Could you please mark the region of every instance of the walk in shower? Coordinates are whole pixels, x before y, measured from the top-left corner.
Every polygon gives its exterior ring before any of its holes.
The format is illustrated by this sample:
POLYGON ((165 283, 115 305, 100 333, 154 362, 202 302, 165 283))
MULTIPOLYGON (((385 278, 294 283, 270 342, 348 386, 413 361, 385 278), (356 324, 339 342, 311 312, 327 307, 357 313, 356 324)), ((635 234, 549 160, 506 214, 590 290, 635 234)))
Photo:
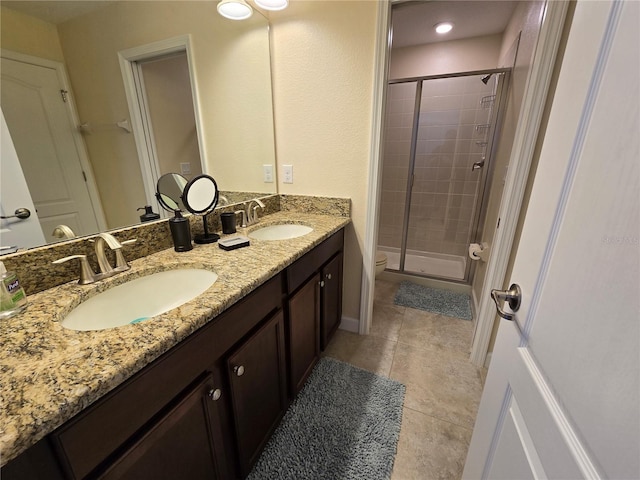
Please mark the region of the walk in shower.
POLYGON ((484 208, 493 171, 491 159, 497 137, 501 106, 508 79, 508 70, 494 70, 442 76, 437 76, 391 81, 388 86, 385 125, 385 137, 378 242, 378 250, 387 254, 387 269, 409 274, 468 282, 473 269, 468 254, 469 244, 475 242, 482 227, 484 208))

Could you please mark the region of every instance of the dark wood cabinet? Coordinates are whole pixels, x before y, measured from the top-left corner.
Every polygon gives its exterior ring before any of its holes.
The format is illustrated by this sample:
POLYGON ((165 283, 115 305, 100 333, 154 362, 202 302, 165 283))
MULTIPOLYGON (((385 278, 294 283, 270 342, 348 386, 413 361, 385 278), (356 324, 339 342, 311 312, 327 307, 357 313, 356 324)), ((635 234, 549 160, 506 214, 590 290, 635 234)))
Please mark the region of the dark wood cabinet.
POLYGON ((336 255, 322 268, 320 273, 321 279, 321 334, 320 338, 322 351, 326 348, 333 335, 339 326, 342 314, 343 255, 341 252, 336 255))
POLYGON ((290 389, 292 397, 299 391, 318 360, 320 351, 320 274, 315 274, 289 299, 288 308, 289 361, 290 373, 290 389))
POLYGON ((2 479, 154 479, 230 479, 246 477, 284 414, 289 402, 302 387, 341 320, 344 232, 340 230, 259 287, 129 379, 2 468, 2 479))
POLYGON ((220 437, 216 408, 220 398, 220 390, 215 388, 213 377, 210 373, 190 389, 140 438, 111 464, 104 473, 97 475, 97 478, 108 480, 135 480, 147 478, 172 480, 178 478, 201 479, 223 479, 226 473, 217 459, 222 456, 217 452, 214 437, 220 437))
POLYGON ((292 265, 287 270, 287 288, 289 295, 288 307, 287 330, 289 373, 289 389, 292 397, 298 393, 317 362, 321 351, 325 349, 335 331, 339 326, 342 314, 343 256, 344 232, 340 230, 292 265))
POLYGON ((248 474, 270 436, 279 423, 287 406, 285 353, 284 348, 284 318, 281 310, 228 357, 226 364, 229 377, 240 473, 243 478, 248 474))

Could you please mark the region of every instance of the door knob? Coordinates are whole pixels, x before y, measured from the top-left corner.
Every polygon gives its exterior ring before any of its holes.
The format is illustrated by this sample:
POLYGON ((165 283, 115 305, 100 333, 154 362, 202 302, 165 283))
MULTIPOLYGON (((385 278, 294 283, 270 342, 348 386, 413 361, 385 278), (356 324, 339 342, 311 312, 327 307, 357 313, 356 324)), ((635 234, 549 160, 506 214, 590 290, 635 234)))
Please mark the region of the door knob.
POLYGON ((503 310, 501 304, 506 300, 509 306, 514 312, 518 311, 521 304, 522 296, 522 292, 520 286, 514 283, 510 286, 509 290, 504 291, 495 289, 491 290, 491 297, 495 303, 499 316, 507 320, 513 321, 514 313, 508 313, 503 310))
POLYGON ((8 219, 12 218, 25 219, 29 218, 31 214, 30 210, 26 208, 19 208, 15 210, 14 215, 6 216, 0 216, 0 219, 8 219))
POLYGON ((245 371, 245 370, 244 366, 240 365, 241 366, 234 366, 233 369, 234 373, 239 377, 243 375, 245 371))

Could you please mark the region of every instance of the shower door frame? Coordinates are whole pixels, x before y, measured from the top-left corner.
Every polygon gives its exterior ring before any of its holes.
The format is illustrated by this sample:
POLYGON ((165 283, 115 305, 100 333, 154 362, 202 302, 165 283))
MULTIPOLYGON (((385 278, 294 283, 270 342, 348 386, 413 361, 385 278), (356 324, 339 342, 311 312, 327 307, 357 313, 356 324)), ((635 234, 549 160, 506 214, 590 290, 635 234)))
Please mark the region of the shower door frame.
POLYGON ((456 283, 469 284, 470 278, 476 267, 475 262, 466 261, 463 279, 459 279, 418 272, 405 271, 405 265, 412 195, 414 180, 415 163, 423 85, 425 81, 431 80, 486 75, 499 75, 494 106, 491 115, 490 123, 493 127, 493 131, 487 140, 485 157, 488 168, 483 167, 481 173, 482 177, 479 182, 480 191, 477 198, 480 203, 475 209, 473 217, 470 243, 478 242, 481 230, 484 226, 484 220, 486 216, 487 203, 485 199, 486 193, 491 187, 491 182, 494 172, 494 158, 499 136, 501 129, 510 81, 511 68, 492 69, 397 79, 388 81, 388 85, 416 82, 415 100, 413 116, 411 141, 402 235, 398 273, 438 279, 456 283))

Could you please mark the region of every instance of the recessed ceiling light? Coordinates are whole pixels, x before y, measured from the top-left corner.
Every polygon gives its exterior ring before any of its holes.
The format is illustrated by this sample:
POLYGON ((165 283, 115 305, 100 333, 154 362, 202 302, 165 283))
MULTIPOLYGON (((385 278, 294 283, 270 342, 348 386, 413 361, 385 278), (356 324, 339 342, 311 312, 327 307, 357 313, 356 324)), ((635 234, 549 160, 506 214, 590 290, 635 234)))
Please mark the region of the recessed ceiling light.
POLYGON ((447 33, 452 30, 453 26, 454 25, 450 22, 443 22, 435 25, 434 27, 437 33, 442 34, 447 33))
POLYGON ((217 6, 217 10, 219 14, 226 18, 234 20, 243 20, 251 17, 253 10, 244 0, 222 0, 217 6))
POLYGON ((276 11, 284 9, 288 6, 288 0, 254 0, 257 5, 262 8, 266 10, 276 11))

